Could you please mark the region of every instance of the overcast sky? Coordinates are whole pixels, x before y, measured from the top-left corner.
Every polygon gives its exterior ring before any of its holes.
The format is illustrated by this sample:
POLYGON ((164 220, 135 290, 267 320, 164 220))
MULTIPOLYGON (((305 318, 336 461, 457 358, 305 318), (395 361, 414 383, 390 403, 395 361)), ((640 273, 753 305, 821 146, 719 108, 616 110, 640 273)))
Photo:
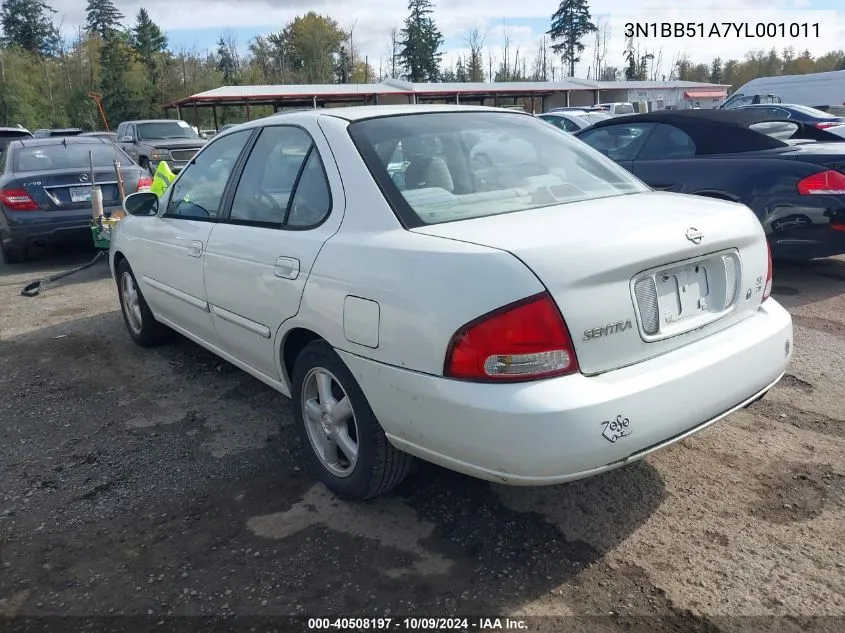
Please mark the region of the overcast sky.
MULTIPOLYGON (((694 61, 709 62, 717 55, 723 58, 742 58, 748 50, 792 45, 798 50, 808 49, 817 55, 845 46, 845 4, 840 0, 695 0, 695 11, 677 11, 673 7, 684 4, 673 0, 595 0, 589 4, 595 20, 602 18, 610 23, 611 35, 607 57, 608 65, 623 66, 624 31, 626 22, 690 22, 703 24, 708 33, 715 22, 721 32, 727 29, 722 23, 747 23, 750 33, 756 32, 759 23, 785 24, 786 37, 751 38, 741 35, 639 40, 640 46, 661 49, 667 73, 670 60, 680 54, 688 54, 694 61), (789 24, 800 33, 801 37, 789 38, 789 24)), ((381 60, 386 64, 391 27, 402 25, 407 12, 406 1, 391 0, 149 0, 140 3, 117 0, 116 4, 131 23, 142 5, 167 32, 173 49, 213 50, 221 33, 231 33, 244 51, 254 35, 280 30, 291 18, 311 10, 334 17, 345 30, 353 28, 354 44, 378 72, 381 60)), ((450 62, 466 51, 465 34, 471 28, 479 28, 486 36, 485 44, 498 56, 506 33, 512 48, 519 47, 521 56, 533 57, 558 3, 553 0, 441 0, 435 3, 435 19, 445 38, 446 61, 450 62)), ((83 0, 47 0, 56 9, 68 36, 85 20, 83 0)), ((585 78, 588 63, 582 63, 575 73, 585 78)), ((591 54, 588 46, 583 59, 589 60, 591 54)))

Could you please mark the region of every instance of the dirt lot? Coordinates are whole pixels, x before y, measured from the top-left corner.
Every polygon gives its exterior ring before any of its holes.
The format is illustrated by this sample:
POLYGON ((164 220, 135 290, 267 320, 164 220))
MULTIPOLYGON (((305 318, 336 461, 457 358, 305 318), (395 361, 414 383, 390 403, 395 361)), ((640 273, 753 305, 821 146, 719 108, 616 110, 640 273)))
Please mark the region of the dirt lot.
POLYGON ((288 401, 250 377, 185 340, 151 351, 136 347, 125 332, 105 263, 29 299, 18 296, 24 283, 90 258, 82 251, 0 271, 0 615, 226 615, 508 615, 603 616, 595 620, 530 620, 532 630, 623 630, 716 631, 799 630, 808 616, 832 616, 812 621, 812 630, 845 631, 845 284, 845 258, 776 268, 775 296, 793 312, 796 355, 788 376, 762 401, 694 437, 637 464, 587 481, 544 489, 506 488, 422 465, 393 495, 363 505, 335 501, 301 471, 288 401), (785 616, 768 620, 737 616, 785 616))

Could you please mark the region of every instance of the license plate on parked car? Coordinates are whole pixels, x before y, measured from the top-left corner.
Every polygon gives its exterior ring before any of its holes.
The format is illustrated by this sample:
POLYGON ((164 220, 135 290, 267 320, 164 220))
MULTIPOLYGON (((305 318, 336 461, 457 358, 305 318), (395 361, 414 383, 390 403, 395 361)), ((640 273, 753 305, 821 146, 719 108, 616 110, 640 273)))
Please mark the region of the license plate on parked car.
POLYGON ((670 323, 685 319, 697 314, 708 311, 708 305, 709 285, 705 265, 697 264, 671 270, 657 276, 657 284, 658 306, 665 321, 670 323))
POLYGON ((70 195, 71 201, 75 203, 82 202, 87 202, 91 200, 92 190, 90 186, 88 187, 70 187, 70 195))

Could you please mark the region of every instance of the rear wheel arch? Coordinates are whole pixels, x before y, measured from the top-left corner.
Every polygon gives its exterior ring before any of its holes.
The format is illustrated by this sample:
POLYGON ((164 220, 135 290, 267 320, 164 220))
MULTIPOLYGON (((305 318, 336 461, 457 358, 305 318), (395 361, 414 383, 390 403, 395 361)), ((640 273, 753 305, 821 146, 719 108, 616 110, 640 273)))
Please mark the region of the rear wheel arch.
POLYGON ((296 327, 289 331, 284 337, 281 347, 281 363, 284 376, 287 380, 288 384, 292 384, 294 368, 297 358, 302 350, 311 342, 325 339, 318 334, 306 328, 300 327, 296 327))

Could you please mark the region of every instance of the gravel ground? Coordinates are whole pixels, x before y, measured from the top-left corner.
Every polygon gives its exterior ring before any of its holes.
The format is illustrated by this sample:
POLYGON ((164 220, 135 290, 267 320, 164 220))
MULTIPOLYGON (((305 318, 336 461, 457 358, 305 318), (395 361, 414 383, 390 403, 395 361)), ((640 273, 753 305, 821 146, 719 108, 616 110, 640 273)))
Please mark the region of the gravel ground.
MULTIPOLYGON (((93 255, 87 252, 53 253, 25 265, 0 269, 0 616, 91 615, 169 616, 386 615, 494 614, 520 616, 567 616, 566 630, 645 631, 845 630, 845 327, 845 258, 776 268, 775 296, 794 314, 796 356, 787 376, 765 399, 699 435, 622 470, 568 485, 541 489, 503 488, 422 464, 394 494, 362 505, 337 501, 301 471, 289 402, 257 381, 184 339, 155 350, 138 349, 126 335, 106 263, 62 281, 35 298, 19 297, 20 288, 33 279, 82 263, 93 255)), ((531 630, 562 630, 561 620, 531 619, 531 630)))

